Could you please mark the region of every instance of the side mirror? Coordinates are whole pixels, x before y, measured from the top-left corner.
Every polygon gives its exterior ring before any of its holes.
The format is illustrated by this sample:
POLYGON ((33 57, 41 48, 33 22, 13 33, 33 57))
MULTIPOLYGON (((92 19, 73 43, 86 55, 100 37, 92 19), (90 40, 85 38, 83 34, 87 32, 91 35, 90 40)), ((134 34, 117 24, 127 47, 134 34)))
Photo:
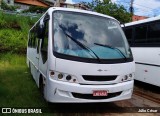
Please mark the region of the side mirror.
POLYGON ((44 18, 43 22, 46 23, 49 19, 50 21, 50 16, 47 14, 44 18))
POLYGON ((125 25, 125 23, 121 22, 120 21, 120 25, 124 31, 125 25))

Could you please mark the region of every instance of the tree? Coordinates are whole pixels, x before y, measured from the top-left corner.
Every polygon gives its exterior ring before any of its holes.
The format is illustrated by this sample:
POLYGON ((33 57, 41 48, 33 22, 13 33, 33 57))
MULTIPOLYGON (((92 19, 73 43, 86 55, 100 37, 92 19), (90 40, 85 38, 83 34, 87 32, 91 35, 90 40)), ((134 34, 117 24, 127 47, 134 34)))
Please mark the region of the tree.
POLYGON ((116 3, 112 3, 111 0, 102 0, 104 1, 97 0, 92 0, 92 2, 90 3, 83 2, 83 4, 87 5, 90 9, 100 13, 105 14, 111 16, 115 18, 121 22, 126 23, 126 22, 130 22, 131 21, 131 17, 132 17, 131 13, 127 12, 127 10, 123 7, 125 6, 114 4, 116 3))
POLYGON ((42 13, 46 11, 48 8, 46 8, 39 6, 30 6, 29 9, 22 11, 25 12, 38 13, 42 13))
POLYGON ((4 10, 14 11, 19 7, 17 6, 7 5, 3 0, 1 2, 1 8, 4 10))

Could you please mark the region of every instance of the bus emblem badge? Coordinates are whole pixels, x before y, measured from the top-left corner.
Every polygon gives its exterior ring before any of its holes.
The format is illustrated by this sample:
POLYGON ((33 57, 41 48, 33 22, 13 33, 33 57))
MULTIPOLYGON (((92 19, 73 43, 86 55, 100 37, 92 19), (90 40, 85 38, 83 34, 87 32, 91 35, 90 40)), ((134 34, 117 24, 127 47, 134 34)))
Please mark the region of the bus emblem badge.
POLYGON ((107 70, 98 69, 97 71, 101 72, 102 71, 109 71, 107 70))
POLYGON ((100 72, 102 71, 104 71, 100 69, 96 70, 100 72))

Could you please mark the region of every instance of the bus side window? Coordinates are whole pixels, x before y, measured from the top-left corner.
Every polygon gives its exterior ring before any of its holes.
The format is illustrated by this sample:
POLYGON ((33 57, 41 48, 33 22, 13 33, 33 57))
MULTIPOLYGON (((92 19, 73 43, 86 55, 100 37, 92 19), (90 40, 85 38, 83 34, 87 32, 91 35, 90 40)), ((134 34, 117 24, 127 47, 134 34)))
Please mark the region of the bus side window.
POLYGON ((123 31, 125 31, 125 34, 128 41, 131 46, 133 44, 132 41, 133 29, 131 28, 127 28, 123 31))
POLYGON ((156 44, 160 44, 160 22, 157 22, 153 24, 151 23, 152 24, 148 25, 148 29, 147 42, 150 43, 156 44))
POLYGON ((36 39, 35 30, 35 26, 30 32, 30 39, 31 39, 30 43, 32 48, 35 48, 36 46, 36 39))
POLYGON ((30 32, 30 47, 33 47, 33 28, 30 32))
POLYGON ((147 34, 147 26, 145 25, 140 25, 142 26, 137 26, 135 29, 135 43, 142 44, 146 44, 147 40, 147 36, 146 38, 147 34))
POLYGON ((33 48, 36 48, 36 36, 35 31, 36 33, 35 28, 34 26, 33 37, 33 48))
POLYGON ((44 35, 42 39, 41 50, 42 58, 43 64, 47 61, 48 55, 47 57, 48 49, 48 31, 49 33, 48 28, 49 28, 48 25, 48 21, 44 23, 44 34, 42 35, 44 35))
POLYGON ((28 43, 28 47, 31 47, 31 32, 29 32, 29 38, 28 43))
POLYGON ((39 49, 40 39, 38 37, 37 32, 39 24, 38 22, 37 25, 35 27, 35 33, 34 31, 35 37, 35 48, 37 49, 37 53, 39 53, 39 49))

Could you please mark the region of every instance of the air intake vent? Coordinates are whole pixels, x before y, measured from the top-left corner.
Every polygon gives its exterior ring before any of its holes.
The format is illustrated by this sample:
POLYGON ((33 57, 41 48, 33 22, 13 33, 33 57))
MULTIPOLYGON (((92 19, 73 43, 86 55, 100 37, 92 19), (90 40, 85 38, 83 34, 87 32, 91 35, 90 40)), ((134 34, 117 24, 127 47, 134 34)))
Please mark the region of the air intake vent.
POLYGON ((84 75, 82 76, 84 80, 91 81, 112 81, 116 79, 118 77, 116 76, 97 76, 93 75, 95 76, 89 75, 84 75))

